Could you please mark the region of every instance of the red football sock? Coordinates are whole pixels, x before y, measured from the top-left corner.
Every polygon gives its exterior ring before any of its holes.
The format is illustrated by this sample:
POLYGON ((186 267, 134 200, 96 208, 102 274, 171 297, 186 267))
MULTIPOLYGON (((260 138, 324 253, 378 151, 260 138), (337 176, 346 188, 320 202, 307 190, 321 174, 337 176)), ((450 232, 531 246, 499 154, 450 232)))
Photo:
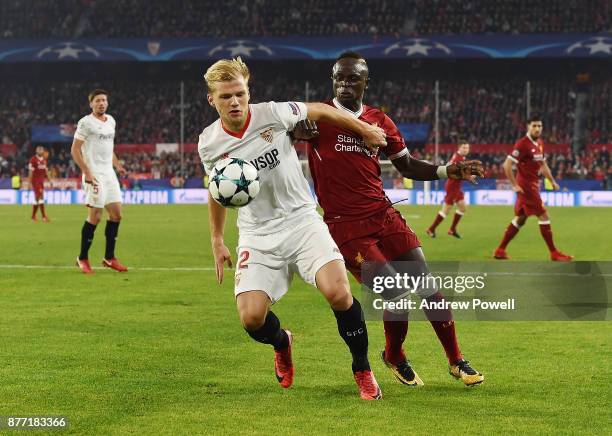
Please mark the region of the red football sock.
POLYGON ((509 243, 515 236, 518 233, 519 229, 514 223, 511 223, 507 228, 504 234, 504 236, 502 241, 499 246, 499 249, 505 249, 509 243))
MULTIPOLYGON (((444 348, 447 357, 450 364, 453 364, 462 358, 457 339, 455 330, 455 326, 450 309, 442 309, 440 310, 435 309, 431 310, 424 310, 440 342, 444 348)), ((430 302, 443 301, 444 299, 443 295, 439 292, 425 299, 430 302)))
POLYGON ((429 228, 429 230, 433 232, 440 223, 444 220, 445 216, 443 213, 443 212, 440 211, 436 216, 435 220, 429 228))
POLYGON ((38 204, 35 204, 33 205, 32 218, 35 218, 36 216, 36 215, 38 208, 38 204))
POLYGON ((384 327, 386 343, 385 348, 385 359, 392 364, 396 365, 406 360, 406 357, 403 348, 403 344, 407 334, 408 328, 408 321, 407 314, 398 315, 385 310, 383 315, 384 321, 384 327))
POLYGON ((450 228, 451 231, 455 231, 458 224, 460 220, 463 216, 463 213, 459 211, 456 211, 454 216, 452 224, 450 228))
POLYGON ((556 251, 556 248, 553 241, 553 236, 550 221, 540 221, 539 224, 541 234, 551 252, 556 251))
POLYGON ((45 208, 44 204, 40 204, 39 207, 43 218, 46 218, 45 208))

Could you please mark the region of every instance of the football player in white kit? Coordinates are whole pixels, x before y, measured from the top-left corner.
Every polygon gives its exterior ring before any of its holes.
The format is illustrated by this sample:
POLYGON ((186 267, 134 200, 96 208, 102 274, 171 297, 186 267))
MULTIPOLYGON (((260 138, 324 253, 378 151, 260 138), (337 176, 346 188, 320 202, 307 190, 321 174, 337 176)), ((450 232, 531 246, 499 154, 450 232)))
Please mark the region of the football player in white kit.
MULTIPOLYGON (((370 368, 367 355, 368 343, 367 329, 360 303, 352 296, 342 256, 319 214, 289 135, 298 122, 305 119, 321 120, 358 133, 368 147, 386 146, 384 132, 380 128, 365 123, 326 104, 293 102, 249 104, 249 70, 240 58, 215 62, 204 75, 208 90, 208 103, 217 110, 220 118, 204 129, 199 138, 198 150, 206 170, 209 175, 216 161, 228 157, 240 158, 251 162, 258 170, 261 186, 258 196, 248 205, 240 209, 238 215, 239 241, 237 250, 238 260, 235 276, 235 292, 238 311, 243 327, 254 340, 275 347, 275 374, 282 387, 289 388, 293 381, 294 372, 291 355, 292 333, 281 328, 279 319, 269 308, 287 292, 294 273, 298 273, 305 281, 317 287, 329 303, 336 317, 340 335, 348 346, 353 358, 352 368, 362 399, 372 400, 381 398, 382 394, 370 368)), ((222 282, 224 264, 232 265, 230 253, 223 240, 226 209, 209 196, 209 214, 212 246, 218 283, 222 282)))
POLYGON ((119 183, 113 167, 124 176, 126 171, 114 153, 114 142, 116 122, 112 116, 106 113, 108 106, 108 93, 101 89, 96 89, 89 94, 89 102, 92 113, 80 119, 77 125, 71 150, 71 154, 83 173, 82 184, 88 209, 88 215, 81 232, 81 250, 76 262, 77 266, 86 274, 90 274, 94 272, 90 265, 88 258, 88 252, 93 240, 95 230, 102 217, 103 210, 107 209, 108 217, 105 230, 106 242, 106 250, 102 265, 120 272, 127 272, 128 268, 121 264, 115 256, 115 245, 121 218, 121 193, 119 183))

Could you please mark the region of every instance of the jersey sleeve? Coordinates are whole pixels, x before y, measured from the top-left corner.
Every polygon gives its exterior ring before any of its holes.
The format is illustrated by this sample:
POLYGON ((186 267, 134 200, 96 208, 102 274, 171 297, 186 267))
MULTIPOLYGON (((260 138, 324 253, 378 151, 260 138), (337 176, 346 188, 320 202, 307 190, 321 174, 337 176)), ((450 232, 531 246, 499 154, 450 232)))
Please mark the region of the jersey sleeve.
POLYGON ((512 151, 511 152, 508 156, 514 163, 518 163, 520 161, 524 160, 528 153, 528 151, 524 145, 523 141, 519 141, 515 143, 515 144, 512 151))
POLYGON ((202 134, 199 139, 198 147, 198 151, 202 164, 207 175, 211 174, 213 167, 213 163, 208 157, 206 152, 206 148, 205 141, 202 134))
POLYGON ((389 160, 392 160, 400 158, 409 154, 405 142, 401 133, 393 121, 386 115, 385 115, 381 126, 386 134, 387 146, 383 148, 385 154, 389 160))
POLYGON ((272 102, 274 101, 268 103, 273 116, 288 132, 294 129, 297 123, 307 118, 307 108, 305 104, 300 102, 272 102))
POLYGON ((77 127, 75 131, 74 138, 80 140, 85 141, 88 139, 89 133, 89 129, 87 124, 85 120, 85 118, 82 119, 78 121, 77 127))

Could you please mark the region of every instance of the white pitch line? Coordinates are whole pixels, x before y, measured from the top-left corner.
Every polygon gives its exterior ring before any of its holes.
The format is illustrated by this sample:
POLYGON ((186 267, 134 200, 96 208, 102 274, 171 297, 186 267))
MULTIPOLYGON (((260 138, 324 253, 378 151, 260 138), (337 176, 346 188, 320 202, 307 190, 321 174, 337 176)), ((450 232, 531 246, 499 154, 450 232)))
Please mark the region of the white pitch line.
MULTIPOLYGON (((213 267, 129 267, 130 270, 151 271, 213 271, 216 269, 213 267)), ((75 266, 61 265, 10 265, 0 264, 0 269, 72 269, 76 270, 78 268, 75 266)), ((99 268, 102 270, 102 267, 99 268)))
MULTIPOLYGON (((612 277, 612 274, 608 273, 593 274, 565 273, 553 272, 549 273, 527 272, 493 272, 489 271, 485 272, 475 271, 436 271, 435 274, 452 274, 475 275, 483 274, 497 276, 531 276, 538 277, 555 276, 578 277, 594 276, 605 277, 612 277)), ((214 271, 215 267, 129 267, 130 270, 145 271, 169 271, 202 272, 214 271)), ((59 265, 38 265, 0 264, 0 269, 77 269, 77 266, 59 265)), ((98 270, 103 270, 101 266, 98 270)))

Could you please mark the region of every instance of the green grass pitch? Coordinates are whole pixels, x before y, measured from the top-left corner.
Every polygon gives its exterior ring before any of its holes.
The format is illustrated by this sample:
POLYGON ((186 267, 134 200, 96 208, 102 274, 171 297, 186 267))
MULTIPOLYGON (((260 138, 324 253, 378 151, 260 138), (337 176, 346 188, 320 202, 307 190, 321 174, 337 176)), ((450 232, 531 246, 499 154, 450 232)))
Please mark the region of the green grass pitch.
MULTIPOLYGON (((359 400, 350 370, 348 351, 337 334, 334 317, 317 291, 296 278, 290 292, 274 309, 281 321, 295 332, 295 385, 289 390, 280 389, 273 374, 272 350, 250 340, 239 325, 234 304, 232 273, 226 270, 226 281, 217 287, 212 267, 206 206, 125 206, 118 244, 117 256, 133 269, 125 275, 99 268, 104 246, 104 225, 98 228, 90 256, 98 274, 86 277, 73 268, 86 209, 78 206, 48 206, 52 223, 31 223, 29 206, 0 206, 0 415, 66 415, 70 421, 69 434, 309 434, 313 433, 376 434, 611 433, 612 351, 612 325, 608 322, 457 322, 461 350, 486 377, 485 385, 469 389, 449 376, 443 352, 428 322, 411 322, 407 344, 408 353, 426 386, 411 389, 397 383, 377 357, 385 342, 381 323, 370 322, 370 358, 385 398, 380 402, 366 402, 359 400)), ((426 255, 432 260, 481 260, 489 258, 513 214, 511 207, 471 207, 459 227, 463 241, 446 236, 450 218, 439 227, 439 237, 433 241, 423 234, 439 208, 433 207, 399 207, 405 217, 421 237, 426 255)), ((612 209, 578 208, 549 208, 557 246, 581 260, 612 259, 612 209)), ((509 254, 516 260, 547 260, 547 249, 532 218, 509 247, 509 254)), ((232 252, 236 242, 235 212, 229 214, 226 241, 232 252)))

